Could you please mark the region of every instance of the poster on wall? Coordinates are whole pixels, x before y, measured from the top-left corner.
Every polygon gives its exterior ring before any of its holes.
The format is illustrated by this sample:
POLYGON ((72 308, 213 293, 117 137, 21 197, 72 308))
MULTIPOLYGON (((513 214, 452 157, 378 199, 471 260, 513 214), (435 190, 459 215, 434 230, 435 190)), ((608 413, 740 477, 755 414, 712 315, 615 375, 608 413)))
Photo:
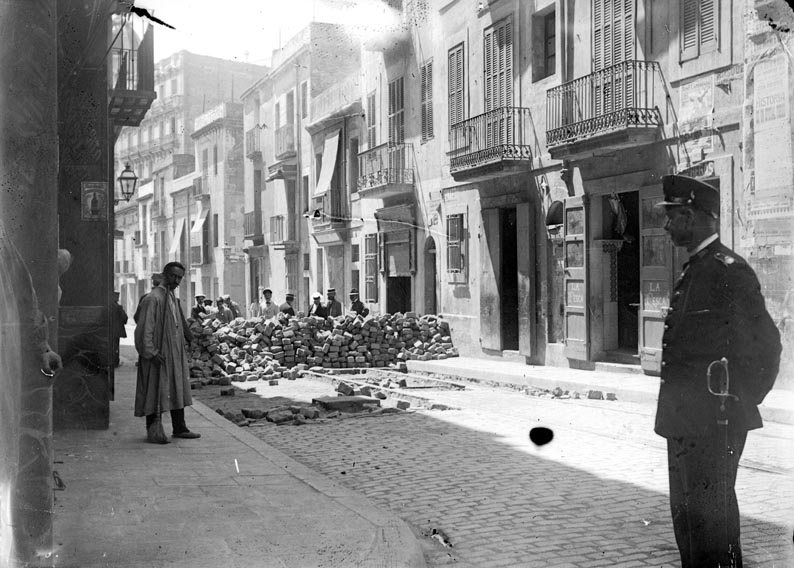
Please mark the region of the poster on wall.
POLYGON ((679 122, 680 135, 686 154, 691 161, 698 161, 702 155, 713 151, 713 143, 711 131, 714 105, 714 89, 713 76, 681 85, 680 89, 679 122))
POLYGON ((754 147, 755 195, 751 210, 756 218, 774 216, 781 214, 780 205, 787 202, 786 197, 794 179, 794 167, 792 160, 788 66, 784 54, 779 54, 769 59, 759 61, 754 70, 753 129, 754 147))
POLYGON ((105 221, 107 218, 107 182, 81 182, 81 219, 84 221, 105 221))

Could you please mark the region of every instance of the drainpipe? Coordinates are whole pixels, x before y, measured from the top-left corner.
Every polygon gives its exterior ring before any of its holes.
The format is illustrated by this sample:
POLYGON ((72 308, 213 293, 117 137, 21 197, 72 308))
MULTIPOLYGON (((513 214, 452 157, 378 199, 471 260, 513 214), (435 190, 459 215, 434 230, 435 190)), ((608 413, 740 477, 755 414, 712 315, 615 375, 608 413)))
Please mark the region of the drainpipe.
MULTIPOLYGON (((302 234, 302 217, 299 213, 302 209, 301 205, 302 189, 302 135, 303 129, 301 123, 301 105, 300 80, 299 70, 301 66, 296 57, 295 66, 295 79, 296 91, 295 102, 293 111, 296 128, 296 173, 295 190, 296 194, 294 202, 297 210, 293 212, 294 218, 293 223, 297 224, 296 231, 296 241, 298 244, 298 254, 296 259, 295 284, 296 290, 293 291, 297 298, 300 298, 299 288, 300 289, 299 275, 301 272, 303 251, 302 234)), ((308 307, 308 298, 306 298, 307 304, 308 307)), ((308 210, 308 202, 306 206, 308 210)))
POLYGON ((53 497, 52 382, 40 372, 41 364, 32 342, 33 322, 29 320, 36 303, 29 294, 31 281, 38 297, 38 307, 49 320, 50 345, 57 350, 57 290, 58 278, 56 256, 58 246, 57 189, 58 159, 57 9, 55 0, 0 0, 0 36, 5 39, 0 46, 0 222, 8 238, 5 244, 0 241, 0 249, 8 251, 8 242, 19 250, 20 262, 4 263, 0 270, 3 277, 20 276, 17 296, 3 300, 0 308, 8 313, 19 312, 20 327, 17 341, 0 341, 0 361, 16 366, 17 374, 0 376, 0 401, 8 412, 0 412, 0 454, 4 455, 0 468, 0 566, 51 566, 53 497))

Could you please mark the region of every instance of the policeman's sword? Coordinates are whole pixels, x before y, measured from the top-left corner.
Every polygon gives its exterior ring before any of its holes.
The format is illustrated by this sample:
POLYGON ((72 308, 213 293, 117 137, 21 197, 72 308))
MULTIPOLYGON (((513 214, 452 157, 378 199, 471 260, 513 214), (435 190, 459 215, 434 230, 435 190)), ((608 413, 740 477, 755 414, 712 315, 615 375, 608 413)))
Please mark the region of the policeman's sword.
POLYGON ((717 424, 722 433, 723 442, 722 449, 722 482, 723 504, 723 525, 725 540, 729 547, 729 553, 730 563, 728 568, 736 568, 735 552, 730 541, 728 522, 728 463, 730 450, 728 440, 728 419, 726 411, 726 399, 732 398, 739 401, 739 397, 730 393, 730 380, 728 360, 725 356, 720 359, 712 361, 707 367, 707 386, 709 393, 720 399, 720 416, 717 420, 717 424), (715 390, 712 379, 712 370, 716 367, 723 369, 718 375, 722 377, 715 390))

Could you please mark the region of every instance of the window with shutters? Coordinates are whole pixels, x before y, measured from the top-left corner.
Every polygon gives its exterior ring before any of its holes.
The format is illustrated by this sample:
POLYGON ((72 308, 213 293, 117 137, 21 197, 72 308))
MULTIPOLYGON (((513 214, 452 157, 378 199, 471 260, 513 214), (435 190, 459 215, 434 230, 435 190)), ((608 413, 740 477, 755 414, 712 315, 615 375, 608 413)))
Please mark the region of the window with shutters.
POLYGON ((615 64, 635 59, 635 35, 634 8, 635 0, 593 0, 593 71, 599 71, 615 64))
POLYGON ((379 252, 378 245, 378 237, 377 233, 365 235, 365 295, 364 300, 367 302, 378 302, 378 256, 379 252))
POLYGON ((681 20, 680 28, 681 48, 681 62, 696 58, 701 54, 714 51, 717 47, 719 21, 718 4, 716 0, 681 0, 680 10, 681 20))
POLYGON ((433 64, 432 60, 422 66, 421 71, 421 138, 423 142, 433 138, 434 134, 433 127, 433 107, 432 98, 433 84, 432 80, 433 64))
POLYGON ((484 42, 484 79, 485 111, 487 112, 496 108, 513 106, 513 59, 512 26, 511 18, 507 17, 485 31, 484 42))
POLYGON ((367 135, 367 142, 368 148, 373 148, 377 145, 376 114, 376 92, 374 91, 367 95, 367 108, 366 113, 367 135))
POLYGON ((449 127, 465 119, 464 100, 464 44, 461 44, 449 50, 448 55, 448 101, 449 123, 449 127))
POLYGON ((447 215, 447 229, 446 233, 447 247, 447 272, 454 273, 462 273, 465 269, 465 238, 464 215, 460 214, 447 215))
POLYGON ((389 83, 388 106, 388 117, 389 123, 388 140, 390 144, 400 144, 404 142, 404 81, 402 77, 389 83))
MULTIPOLYGON (((593 0, 593 71, 598 72, 627 61, 633 60, 635 56, 635 21, 634 0, 593 0)), ((593 96, 597 115, 603 115, 632 104, 633 91, 627 87, 633 83, 630 74, 615 73, 602 73, 602 78, 594 82, 593 96)))
POLYGON ((499 112, 490 112, 499 109, 507 109, 513 105, 513 59, 512 26, 511 18, 507 17, 484 31, 484 105, 486 113, 485 122, 486 146, 490 148, 494 146, 512 143, 513 131, 513 122, 510 118, 509 111, 499 112))

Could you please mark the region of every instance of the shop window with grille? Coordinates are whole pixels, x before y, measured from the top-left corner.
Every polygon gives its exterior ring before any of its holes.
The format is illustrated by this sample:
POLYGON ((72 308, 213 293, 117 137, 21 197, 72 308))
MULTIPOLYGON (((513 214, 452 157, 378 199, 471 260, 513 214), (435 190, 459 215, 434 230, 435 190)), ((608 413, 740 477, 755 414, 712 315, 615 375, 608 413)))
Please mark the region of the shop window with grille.
POLYGON ((447 271, 450 273, 463 273, 465 269, 465 257, 464 214, 447 215, 447 230, 446 234, 447 240, 447 271))

